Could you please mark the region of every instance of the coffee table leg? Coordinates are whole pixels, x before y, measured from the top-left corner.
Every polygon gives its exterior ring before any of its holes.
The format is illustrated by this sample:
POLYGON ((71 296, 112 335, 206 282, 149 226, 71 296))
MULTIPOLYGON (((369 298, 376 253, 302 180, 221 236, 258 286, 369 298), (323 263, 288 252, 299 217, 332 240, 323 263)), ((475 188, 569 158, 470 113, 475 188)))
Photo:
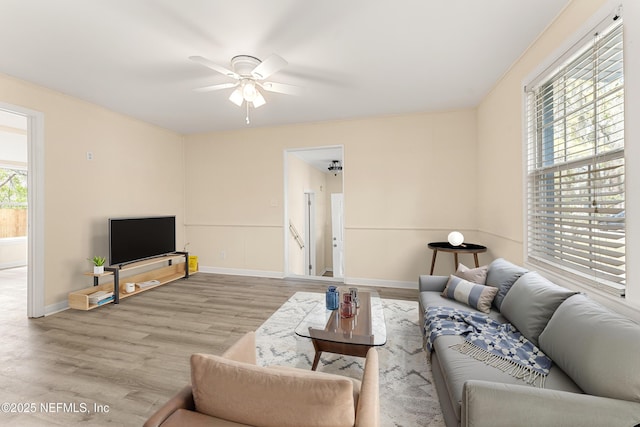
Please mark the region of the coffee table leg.
POLYGON ((312 338, 312 342, 315 350, 315 355, 311 370, 315 371, 317 367, 320 360, 320 357, 323 350, 321 347, 321 343, 317 340, 312 338))
POLYGON ((320 351, 316 351, 314 359, 311 370, 314 371, 315 371, 320 360, 320 357, 322 352, 320 351))

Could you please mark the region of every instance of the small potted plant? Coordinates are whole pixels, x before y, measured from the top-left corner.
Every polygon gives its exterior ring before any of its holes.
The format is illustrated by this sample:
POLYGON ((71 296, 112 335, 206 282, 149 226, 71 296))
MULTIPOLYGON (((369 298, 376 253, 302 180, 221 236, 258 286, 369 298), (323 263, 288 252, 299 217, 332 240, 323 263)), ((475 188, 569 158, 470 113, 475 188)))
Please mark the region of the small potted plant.
POLYGON ((103 274, 104 272, 104 266, 106 259, 105 257, 95 256, 91 259, 88 260, 92 262, 94 266, 94 274, 103 274))

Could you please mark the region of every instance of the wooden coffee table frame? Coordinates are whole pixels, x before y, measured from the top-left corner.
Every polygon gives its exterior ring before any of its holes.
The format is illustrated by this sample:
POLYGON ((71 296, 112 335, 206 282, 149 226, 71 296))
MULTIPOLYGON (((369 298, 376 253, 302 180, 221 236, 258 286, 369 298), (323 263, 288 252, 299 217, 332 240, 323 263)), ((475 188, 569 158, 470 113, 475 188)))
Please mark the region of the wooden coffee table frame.
MULTIPOLYGON (((359 292, 360 304, 353 318, 341 318, 338 310, 334 310, 330 315, 323 329, 311 327, 303 331, 296 329, 296 334, 311 339, 315 350, 315 354, 311 370, 316 370, 322 353, 326 352, 359 357, 365 357, 370 348, 382 345, 386 342, 386 331, 385 335, 385 342, 375 343, 373 331, 373 317, 371 303, 373 296, 368 292, 359 292)), ((310 312, 301 323, 305 323, 310 312)), ((324 307, 324 302, 318 305, 324 307)))
POLYGON ((359 357, 366 357, 367 351, 375 345, 352 344, 332 342, 314 338, 311 338, 315 351, 315 355, 311 370, 316 370, 320 360, 322 352, 326 352, 359 357))

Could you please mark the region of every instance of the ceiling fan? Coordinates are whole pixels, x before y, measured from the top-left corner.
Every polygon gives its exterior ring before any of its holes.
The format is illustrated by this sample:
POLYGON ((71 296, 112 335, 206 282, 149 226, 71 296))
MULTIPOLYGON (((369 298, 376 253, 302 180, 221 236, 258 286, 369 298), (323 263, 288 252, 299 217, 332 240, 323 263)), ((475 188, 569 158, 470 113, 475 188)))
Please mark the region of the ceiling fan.
POLYGON ((264 81, 269 77, 283 68, 289 63, 277 54, 273 54, 263 61, 250 55, 238 55, 232 58, 230 68, 217 64, 210 60, 201 56, 190 56, 189 59, 236 80, 235 82, 217 84, 196 89, 197 91, 204 92, 235 88, 228 99, 240 107, 246 100, 247 114, 246 120, 249 125, 249 117, 248 110, 250 105, 257 108, 265 104, 266 100, 259 89, 271 92, 293 95, 298 94, 299 88, 293 85, 264 81))

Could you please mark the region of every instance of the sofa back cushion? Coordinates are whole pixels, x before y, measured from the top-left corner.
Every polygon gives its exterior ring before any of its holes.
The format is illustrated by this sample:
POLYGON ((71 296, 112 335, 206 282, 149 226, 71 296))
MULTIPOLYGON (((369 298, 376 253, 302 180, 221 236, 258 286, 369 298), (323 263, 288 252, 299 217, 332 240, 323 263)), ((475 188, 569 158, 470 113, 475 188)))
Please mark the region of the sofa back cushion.
POLYGON ((640 325, 631 320, 609 310, 583 295, 576 295, 563 302, 558 308, 539 338, 541 349, 588 394, 631 401, 640 402, 640 329, 640 325))
POLYGON ((503 300, 501 307, 501 313, 529 340, 538 346, 538 338, 559 305, 568 298, 578 293, 554 284, 540 275, 536 272, 528 272, 520 277, 513 285, 503 300))
POLYGON ((194 401, 197 412, 238 423, 261 427, 298 427, 302 425, 312 427, 352 427, 355 422, 355 406, 352 381, 348 378, 310 371, 294 369, 289 370, 275 369, 238 362, 212 355, 194 354, 191 358, 191 376, 194 401))
POLYGON ((499 257, 491 263, 488 267, 486 280, 485 284, 499 289, 497 294, 493 302, 494 307, 500 310, 504 298, 517 279, 528 271, 522 267, 516 265, 499 257))

